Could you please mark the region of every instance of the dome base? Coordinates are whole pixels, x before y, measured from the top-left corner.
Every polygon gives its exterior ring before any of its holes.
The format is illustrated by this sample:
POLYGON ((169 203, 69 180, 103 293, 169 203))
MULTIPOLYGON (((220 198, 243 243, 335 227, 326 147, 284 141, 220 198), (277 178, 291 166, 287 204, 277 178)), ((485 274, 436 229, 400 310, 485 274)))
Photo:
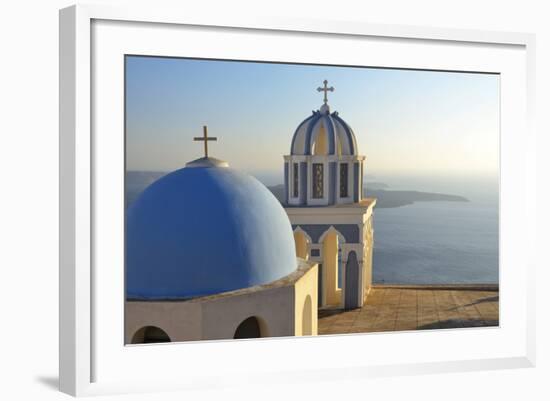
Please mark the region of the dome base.
POLYGON ((225 161, 219 159, 208 157, 204 157, 197 159, 190 162, 186 163, 186 167, 192 168, 201 167, 229 167, 229 164, 225 161))

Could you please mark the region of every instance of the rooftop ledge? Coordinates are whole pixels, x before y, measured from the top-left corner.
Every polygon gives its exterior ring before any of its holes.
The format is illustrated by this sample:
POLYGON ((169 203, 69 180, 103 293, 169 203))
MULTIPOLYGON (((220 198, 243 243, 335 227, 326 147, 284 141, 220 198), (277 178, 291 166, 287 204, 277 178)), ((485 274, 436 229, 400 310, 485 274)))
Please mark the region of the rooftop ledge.
POLYGON ((293 285, 311 269, 318 264, 300 258, 296 258, 297 262, 297 269, 288 275, 266 284, 249 287, 210 295, 200 296, 189 298, 177 298, 177 297, 161 299, 157 298, 153 299, 133 298, 127 298, 127 302, 197 302, 201 302, 220 299, 226 297, 242 295, 270 289, 284 287, 293 285))
POLYGON ((376 204, 377 200, 376 198, 362 198, 359 202, 344 204, 338 204, 325 206, 321 205, 317 206, 305 206, 283 205, 284 209, 289 213, 292 213, 294 211, 298 211, 302 213, 306 210, 310 210, 314 213, 316 210, 329 209, 334 209, 335 212, 341 211, 342 214, 353 212, 351 213, 356 213, 359 211, 363 212, 369 209, 373 209, 376 204))

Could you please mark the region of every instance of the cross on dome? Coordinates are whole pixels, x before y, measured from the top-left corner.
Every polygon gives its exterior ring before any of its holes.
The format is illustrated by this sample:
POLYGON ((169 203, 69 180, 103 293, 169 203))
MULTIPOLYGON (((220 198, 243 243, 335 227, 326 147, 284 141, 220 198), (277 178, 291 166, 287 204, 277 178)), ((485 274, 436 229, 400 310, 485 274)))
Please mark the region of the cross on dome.
POLYGON ((334 91, 334 87, 328 87, 328 81, 326 80, 323 81, 324 87, 318 87, 317 90, 319 92, 324 92, 324 104, 326 105, 328 101, 327 96, 328 91, 332 92, 334 91))
POLYGON ((201 137, 194 137, 193 141, 203 141, 204 145, 204 157, 208 159, 208 141, 217 141, 217 137, 208 137, 208 135, 207 126, 203 126, 203 136, 201 137))

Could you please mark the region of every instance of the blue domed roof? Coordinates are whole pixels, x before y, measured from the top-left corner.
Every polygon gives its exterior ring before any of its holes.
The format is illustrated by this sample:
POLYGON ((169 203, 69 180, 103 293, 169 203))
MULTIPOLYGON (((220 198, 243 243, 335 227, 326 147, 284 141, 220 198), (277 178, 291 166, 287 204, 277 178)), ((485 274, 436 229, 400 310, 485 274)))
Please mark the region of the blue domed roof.
POLYGON ((310 116, 300 123, 293 136, 291 147, 291 155, 309 155, 313 154, 313 149, 316 142, 321 136, 326 133, 328 141, 327 155, 357 155, 357 147, 355 135, 351 127, 340 117, 336 111, 331 113, 328 105, 324 104, 319 110, 313 111, 311 116, 310 116))
POLYGON ((126 281, 127 297, 143 299, 184 298, 208 295, 272 282, 294 272, 297 266, 292 229, 286 213, 278 201, 267 188, 254 178, 234 170, 212 159, 199 159, 199 161, 167 175, 150 185, 130 207, 127 214, 126 245, 126 281))

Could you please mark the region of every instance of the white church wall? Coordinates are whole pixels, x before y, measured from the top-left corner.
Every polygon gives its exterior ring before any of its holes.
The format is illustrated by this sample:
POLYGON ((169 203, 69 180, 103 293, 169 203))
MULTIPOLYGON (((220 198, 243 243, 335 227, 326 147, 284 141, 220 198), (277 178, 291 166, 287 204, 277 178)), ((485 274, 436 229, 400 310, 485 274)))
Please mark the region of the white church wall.
POLYGON ((172 342, 200 340, 202 335, 201 309, 201 305, 197 303, 182 301, 127 301, 125 306, 125 343, 130 344, 133 336, 140 328, 148 326, 156 326, 166 332, 172 342))
POLYGON ((309 244, 310 256, 309 260, 321 264, 323 275, 322 283, 323 305, 343 306, 346 294, 345 285, 337 289, 333 277, 336 273, 333 262, 327 259, 327 250, 323 240, 327 234, 333 231, 337 231, 346 239, 337 243, 341 250, 342 284, 346 279, 346 266, 351 252, 355 252, 357 258, 358 272, 357 288, 353 290, 357 297, 357 305, 362 306, 369 292, 372 282, 372 270, 373 224, 372 217, 375 200, 363 200, 360 204, 355 203, 348 206, 319 207, 309 208, 289 207, 285 209, 295 232, 300 231, 307 233, 312 242, 309 244), (316 255, 310 254, 313 249, 316 255))
POLYGON ((265 324, 261 329, 261 337, 294 336, 294 290, 291 286, 273 288, 236 295, 209 300, 202 303, 202 311, 203 339, 233 339, 237 328, 244 320, 250 317, 256 317, 261 322, 265 324))
POLYGON ((286 207, 285 210, 293 225, 314 224, 326 224, 330 225, 341 224, 356 224, 361 225, 365 223, 372 213, 373 205, 371 204, 364 207, 353 204, 348 206, 316 207, 307 208, 299 207, 286 207))

